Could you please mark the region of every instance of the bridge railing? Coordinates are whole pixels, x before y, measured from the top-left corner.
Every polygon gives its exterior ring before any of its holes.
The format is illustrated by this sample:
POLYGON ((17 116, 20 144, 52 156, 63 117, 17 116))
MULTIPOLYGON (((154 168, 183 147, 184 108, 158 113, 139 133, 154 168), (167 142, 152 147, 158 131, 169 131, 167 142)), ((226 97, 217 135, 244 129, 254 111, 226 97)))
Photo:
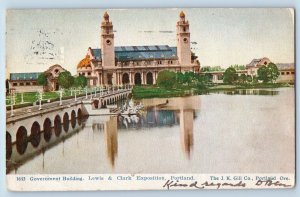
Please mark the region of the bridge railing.
POLYGON ((117 93, 123 91, 131 90, 132 85, 111 85, 107 86, 102 86, 90 87, 80 88, 62 89, 58 91, 48 92, 20 92, 12 91, 11 94, 6 97, 6 107, 7 111, 10 110, 10 116, 14 116, 14 109, 19 108, 34 106, 39 105, 38 109, 41 110, 43 109, 43 104, 48 103, 59 102, 59 106, 63 104, 63 100, 68 100, 72 99, 76 102, 79 97, 83 99, 91 99, 94 97, 117 93))

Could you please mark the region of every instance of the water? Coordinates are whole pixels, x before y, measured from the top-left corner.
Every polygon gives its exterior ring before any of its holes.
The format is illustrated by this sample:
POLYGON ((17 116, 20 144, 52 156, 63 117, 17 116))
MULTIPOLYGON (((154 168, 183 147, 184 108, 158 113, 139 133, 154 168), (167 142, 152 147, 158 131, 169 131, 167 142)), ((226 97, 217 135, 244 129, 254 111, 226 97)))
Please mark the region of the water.
POLYGON ((145 110, 137 117, 138 123, 127 122, 127 128, 124 122, 124 118, 113 116, 91 116, 83 122, 82 127, 70 137, 48 149, 42 154, 37 155, 9 173, 25 174, 62 173, 86 174, 91 173, 293 173, 295 166, 295 125, 294 88, 279 88, 269 94, 257 95, 251 95, 251 91, 239 94, 229 94, 223 92, 180 98, 156 99, 146 99, 139 101, 145 106, 145 110))

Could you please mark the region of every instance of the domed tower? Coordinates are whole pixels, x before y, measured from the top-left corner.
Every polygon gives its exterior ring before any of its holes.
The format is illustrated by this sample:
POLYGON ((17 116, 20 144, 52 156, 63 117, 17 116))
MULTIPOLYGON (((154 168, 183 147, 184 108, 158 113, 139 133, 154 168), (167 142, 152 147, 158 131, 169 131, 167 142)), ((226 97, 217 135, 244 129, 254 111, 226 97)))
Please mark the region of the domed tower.
POLYGON ((115 58, 114 41, 113 26, 111 21, 109 21, 109 16, 107 12, 105 12, 103 18, 103 20, 101 24, 101 46, 102 66, 105 67, 111 67, 115 66, 115 58))
POLYGON ((185 15, 183 11, 181 11, 179 15, 179 20, 177 23, 177 53, 179 64, 182 66, 186 66, 191 65, 191 57, 190 40, 189 23, 186 19, 185 21, 185 15))

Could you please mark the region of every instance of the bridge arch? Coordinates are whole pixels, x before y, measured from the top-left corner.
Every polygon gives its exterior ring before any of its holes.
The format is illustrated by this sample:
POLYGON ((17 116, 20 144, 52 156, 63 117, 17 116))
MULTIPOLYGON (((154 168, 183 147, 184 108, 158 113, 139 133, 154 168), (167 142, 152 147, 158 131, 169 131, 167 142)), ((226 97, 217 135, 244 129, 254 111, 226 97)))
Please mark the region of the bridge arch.
MULTIPOLYGON (((77 114, 78 124, 81 125, 83 116, 82 113, 82 111, 80 107, 77 112, 77 114)), ((100 104, 101 104, 101 103, 100 102, 100 104)))
POLYGON ((16 139, 16 146, 18 153, 22 155, 23 154, 24 154, 27 148, 28 142, 27 135, 27 131, 25 127, 23 126, 22 126, 17 130, 16 139))
POLYGON ((40 125, 36 120, 32 125, 31 129, 30 140, 33 147, 38 147, 38 146, 40 142, 41 134, 41 130, 40 125))
POLYGON ((61 119, 59 115, 56 115, 54 121, 54 132, 57 138, 58 137, 59 137, 61 133, 62 129, 61 119))
POLYGON ((66 111, 63 116, 63 127, 65 132, 67 133, 69 129, 69 115, 66 111))
POLYGON ((72 128, 75 128, 76 124, 76 113, 73 109, 72 111, 71 114, 71 124, 72 128))
POLYGON ((51 124, 51 120, 48 118, 46 118, 43 125, 44 138, 46 142, 49 142, 51 138, 52 134, 51 124))
POLYGON ((8 161, 11 157, 12 153, 12 137, 9 132, 6 131, 6 158, 8 161))
POLYGON ((97 99, 96 98, 93 102, 94 108, 97 109, 99 108, 99 100, 97 99))

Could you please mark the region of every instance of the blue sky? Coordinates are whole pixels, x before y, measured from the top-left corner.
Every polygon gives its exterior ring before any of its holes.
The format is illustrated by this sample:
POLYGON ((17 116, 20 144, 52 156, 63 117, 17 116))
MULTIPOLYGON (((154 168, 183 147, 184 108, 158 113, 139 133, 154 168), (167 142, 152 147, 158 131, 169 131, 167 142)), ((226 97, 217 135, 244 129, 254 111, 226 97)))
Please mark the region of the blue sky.
MULTIPOLYGON (((202 8, 200 9, 143 9, 137 10, 131 9, 107 10, 115 29, 115 46, 142 45, 156 45, 165 44, 176 47, 176 24, 179 12, 183 10, 186 14, 186 18, 190 23, 191 41, 195 44, 191 44, 192 49, 199 58, 202 66, 209 65, 219 65, 226 68, 232 64, 247 64, 254 58, 269 57, 274 63, 287 63, 294 62, 294 35, 293 10, 289 9, 267 8, 244 9, 240 8, 202 8)), ((70 10, 56 9, 40 10, 29 9, 25 10, 7 10, 6 60, 7 72, 42 72, 52 65, 58 63, 74 74, 76 73, 76 65, 85 55, 88 47, 99 48, 100 44, 100 24, 103 14, 106 10, 94 9, 76 9, 70 10)))

